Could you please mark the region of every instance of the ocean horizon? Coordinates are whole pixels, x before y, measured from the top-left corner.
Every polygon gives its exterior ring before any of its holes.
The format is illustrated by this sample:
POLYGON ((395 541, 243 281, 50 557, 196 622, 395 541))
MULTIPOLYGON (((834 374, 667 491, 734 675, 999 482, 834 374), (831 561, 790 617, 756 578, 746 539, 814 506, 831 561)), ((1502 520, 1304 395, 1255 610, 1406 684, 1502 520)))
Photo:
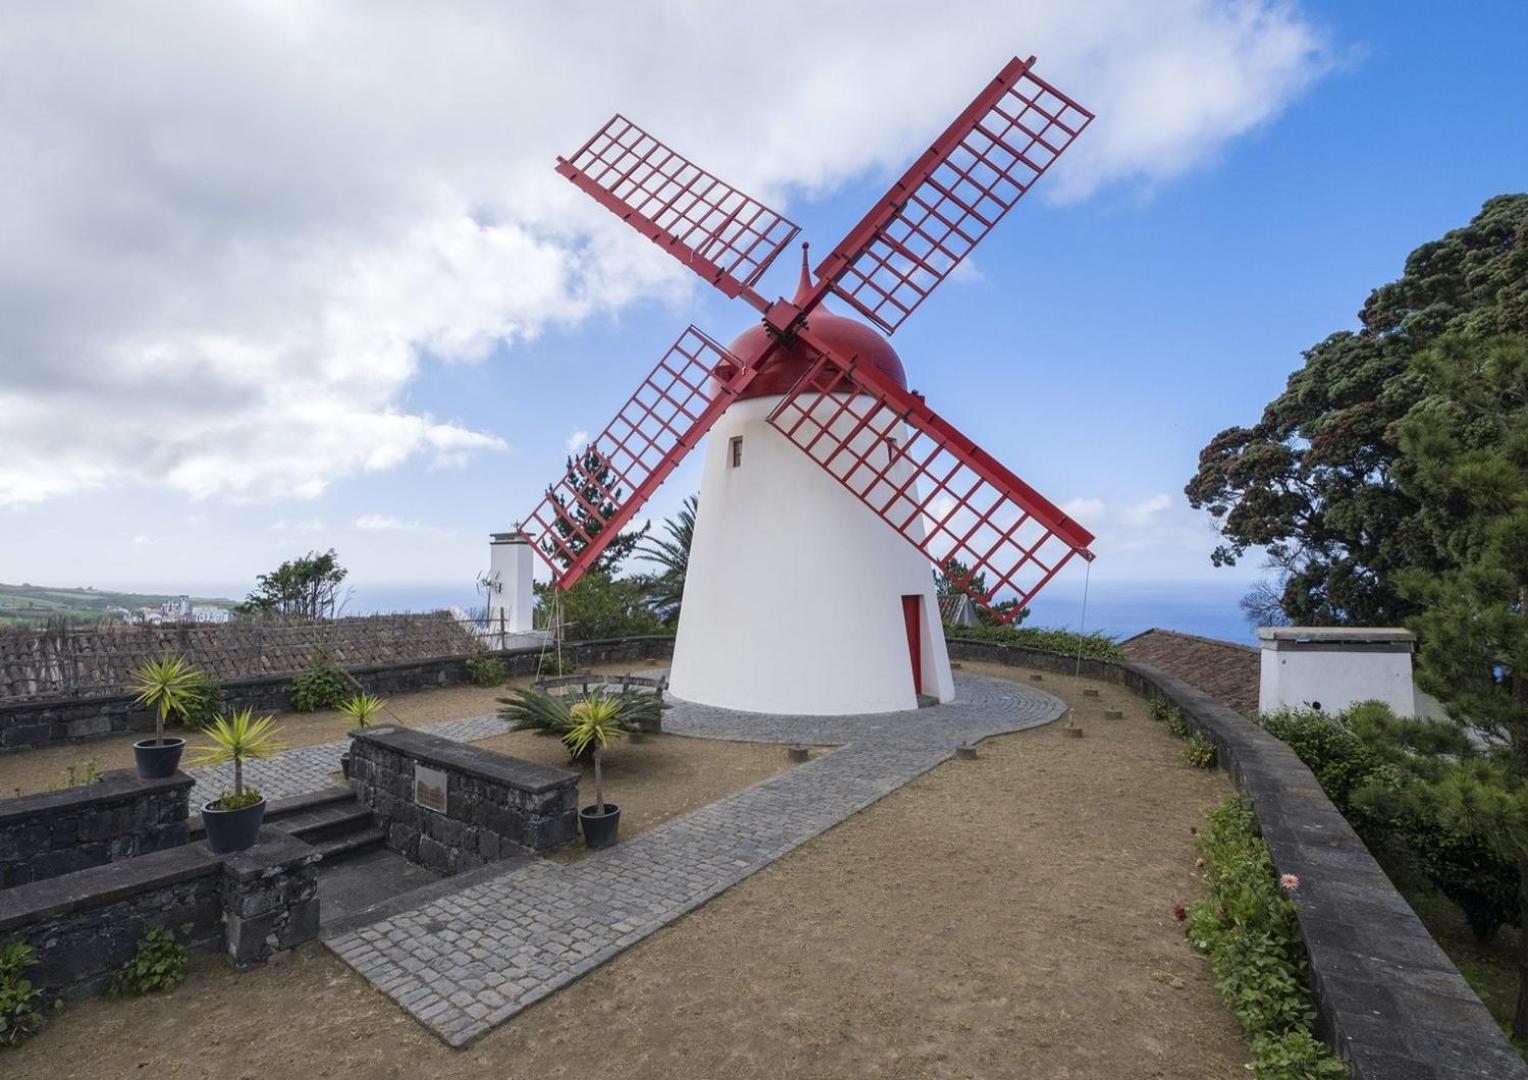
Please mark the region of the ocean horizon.
MULTIPOLYGON (((1238 606, 1248 586, 1243 580, 1223 583, 1134 583, 1122 585, 1091 585, 1084 619, 1081 587, 1058 586, 1038 596, 1024 625, 1100 632, 1121 640, 1155 627, 1222 640, 1255 644, 1255 631, 1238 606)), ((482 606, 482 598, 472 585, 424 584, 354 584, 342 612, 352 615, 435 610, 452 607, 467 609, 482 606)))

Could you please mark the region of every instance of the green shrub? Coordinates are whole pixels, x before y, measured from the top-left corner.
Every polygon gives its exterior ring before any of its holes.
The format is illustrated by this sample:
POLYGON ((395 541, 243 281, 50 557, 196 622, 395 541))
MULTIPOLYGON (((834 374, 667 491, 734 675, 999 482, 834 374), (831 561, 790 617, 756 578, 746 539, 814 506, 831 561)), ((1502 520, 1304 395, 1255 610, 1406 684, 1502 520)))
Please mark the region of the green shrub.
POLYGON ((1215 744, 1202 733, 1195 733, 1189 738, 1182 751, 1184 759, 1188 764, 1201 768, 1212 768, 1216 764, 1217 752, 1215 744))
POLYGON ((198 695, 187 702, 180 723, 189 728, 199 731, 224 712, 228 704, 220 682, 209 675, 198 670, 196 674, 195 688, 198 695))
POLYGON ((1166 717, 1167 728, 1172 735, 1181 738, 1187 738, 1189 734, 1189 728, 1180 709, 1173 705, 1168 711, 1166 717))
POLYGON ((1000 625, 996 626, 953 626, 945 628, 947 639, 986 642, 1028 648, 1075 657, 1080 652, 1082 656, 1097 659, 1122 659, 1124 655, 1113 637, 1098 632, 1079 634, 1065 630, 1000 625))
POLYGON ((37 962, 35 950, 25 942, 13 941, 0 947, 0 1047, 17 1046, 40 1027, 44 1019, 40 1009, 42 992, 25 977, 25 971, 37 962))
POLYGON ((1164 697, 1153 697, 1150 703, 1150 716, 1154 721, 1166 722, 1177 707, 1168 699, 1164 697))
MULTIPOLYGON (((616 695, 591 694, 572 697, 551 694, 536 688, 512 688, 508 697, 499 699, 498 717, 510 724, 512 730, 530 730, 564 739, 575 724, 571 709, 581 701, 596 699, 607 702, 615 708, 614 723, 621 730, 653 731, 658 729, 662 705, 656 695, 627 692, 616 695)), ((585 762, 592 760, 592 751, 586 750, 582 752, 570 752, 571 760, 585 762)))
POLYGON ((505 675, 503 664, 497 657, 471 657, 466 660, 465 664, 469 679, 472 684, 481 687, 487 687, 499 685, 504 681, 505 675))
POLYGON ((306 671, 294 676, 290 697, 291 708, 298 712, 311 712, 323 709, 337 709, 350 699, 353 689, 338 667, 329 662, 320 660, 314 664, 306 671))
POLYGON ((1259 722, 1268 732, 1286 743, 1311 770, 1333 804, 1346 815, 1351 809, 1351 793, 1370 779, 1379 763, 1378 759, 1359 737, 1328 715, 1310 710, 1282 710, 1260 715, 1259 722))
POLYGON ((1346 1075, 1339 1061, 1314 1038, 1311 1027, 1315 1018, 1307 978, 1306 956, 1293 903, 1281 892, 1269 851, 1258 830, 1249 803, 1235 797, 1212 811, 1198 841, 1209 885, 1206 897, 1194 905, 1188 917, 1187 934, 1192 946, 1208 958, 1222 999, 1252 1037, 1254 1075, 1265 1080, 1313 1080, 1346 1075))
MULTIPOLYGON (((178 942, 174 931, 167 927, 148 927, 140 937, 135 955, 113 974, 108 982, 108 993, 118 997, 133 996, 172 991, 185 980, 189 953, 186 947, 178 942)), ((188 924, 182 927, 183 934, 191 929, 188 924)))
POLYGON ((548 677, 557 677, 575 674, 576 666, 571 659, 564 659, 553 653, 544 653, 538 660, 537 675, 548 677))

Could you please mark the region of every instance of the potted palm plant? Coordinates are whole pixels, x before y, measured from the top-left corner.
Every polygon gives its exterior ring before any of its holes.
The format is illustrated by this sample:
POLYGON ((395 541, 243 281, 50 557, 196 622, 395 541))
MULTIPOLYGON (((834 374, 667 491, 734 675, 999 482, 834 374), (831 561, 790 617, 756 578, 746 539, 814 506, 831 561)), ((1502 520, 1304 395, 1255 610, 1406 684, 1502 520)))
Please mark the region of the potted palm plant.
POLYGON ((601 695, 592 695, 573 704, 568 711, 570 723, 562 739, 576 759, 587 751, 592 754, 595 792, 595 804, 579 809, 579 818, 588 848, 603 848, 615 842, 620 816, 620 806, 606 802, 603 795, 602 768, 603 752, 608 743, 622 734, 620 723, 621 704, 618 699, 601 695))
POLYGON ((189 710, 202 701, 205 682, 203 675, 182 657, 166 654, 159 659, 145 661, 131 672, 129 687, 138 703, 153 709, 155 717, 155 738, 134 743, 134 754, 138 774, 145 779, 166 778, 176 773, 186 742, 184 738, 165 738, 165 720, 172 715, 183 722, 189 710))
POLYGON ((219 854, 244 850, 254 843, 265 815, 266 801, 256 788, 244 785, 243 770, 245 762, 269 758, 284 748, 276 739, 279 732, 271 715, 255 718, 252 709, 246 708, 215 720, 202 731, 212 742, 198 748, 193 764, 212 765, 233 762, 235 786, 201 808, 209 850, 219 854))
MULTIPOLYGON (((373 717, 385 707, 386 701, 375 695, 363 692, 354 696, 340 707, 340 711, 354 722, 357 728, 365 728, 371 725, 373 717)), ((348 780, 350 776, 351 764, 351 755, 348 750, 341 754, 341 768, 343 776, 348 780)))

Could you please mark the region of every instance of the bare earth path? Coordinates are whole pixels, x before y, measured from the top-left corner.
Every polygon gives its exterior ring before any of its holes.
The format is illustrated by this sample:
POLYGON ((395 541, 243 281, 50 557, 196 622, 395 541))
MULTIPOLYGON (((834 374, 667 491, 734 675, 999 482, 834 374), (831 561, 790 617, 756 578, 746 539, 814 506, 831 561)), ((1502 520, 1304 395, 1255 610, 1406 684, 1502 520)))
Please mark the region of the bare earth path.
MULTIPOLYGON (((1182 765, 1178 746, 1133 697, 1105 684, 1100 699, 1076 699, 1085 739, 1067 739, 1058 724, 983 742, 979 760, 940 765, 460 1051, 449 1050, 322 948, 306 948, 288 962, 243 976, 207 969, 170 998, 72 1005, 22 1050, 0 1055, 0 1071, 21 1078, 134 1076, 232 1078, 339 1077, 856 1077, 1216 1078, 1245 1076, 1246 1045, 1170 915, 1171 904, 1197 895, 1190 830, 1230 789, 1224 777, 1182 765), (1101 718, 1111 703, 1126 708, 1121 722, 1101 718)), ((1046 680, 1043 687, 1070 699, 1070 680, 1046 680)))

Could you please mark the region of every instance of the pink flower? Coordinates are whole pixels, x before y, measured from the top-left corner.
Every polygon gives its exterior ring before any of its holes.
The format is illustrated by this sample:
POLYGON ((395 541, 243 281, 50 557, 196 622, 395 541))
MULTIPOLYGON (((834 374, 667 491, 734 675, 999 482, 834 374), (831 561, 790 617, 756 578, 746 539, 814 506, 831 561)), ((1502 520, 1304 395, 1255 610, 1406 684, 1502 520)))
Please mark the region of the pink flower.
POLYGON ((1293 891, 1299 887, 1299 879, 1295 874, 1289 873, 1281 875, 1279 883, 1281 887, 1287 891, 1293 891))
POLYGON ((1175 903, 1172 909, 1172 914, 1175 921, 1182 922, 1187 918, 1187 911, 1184 904, 1180 903, 1175 903))

